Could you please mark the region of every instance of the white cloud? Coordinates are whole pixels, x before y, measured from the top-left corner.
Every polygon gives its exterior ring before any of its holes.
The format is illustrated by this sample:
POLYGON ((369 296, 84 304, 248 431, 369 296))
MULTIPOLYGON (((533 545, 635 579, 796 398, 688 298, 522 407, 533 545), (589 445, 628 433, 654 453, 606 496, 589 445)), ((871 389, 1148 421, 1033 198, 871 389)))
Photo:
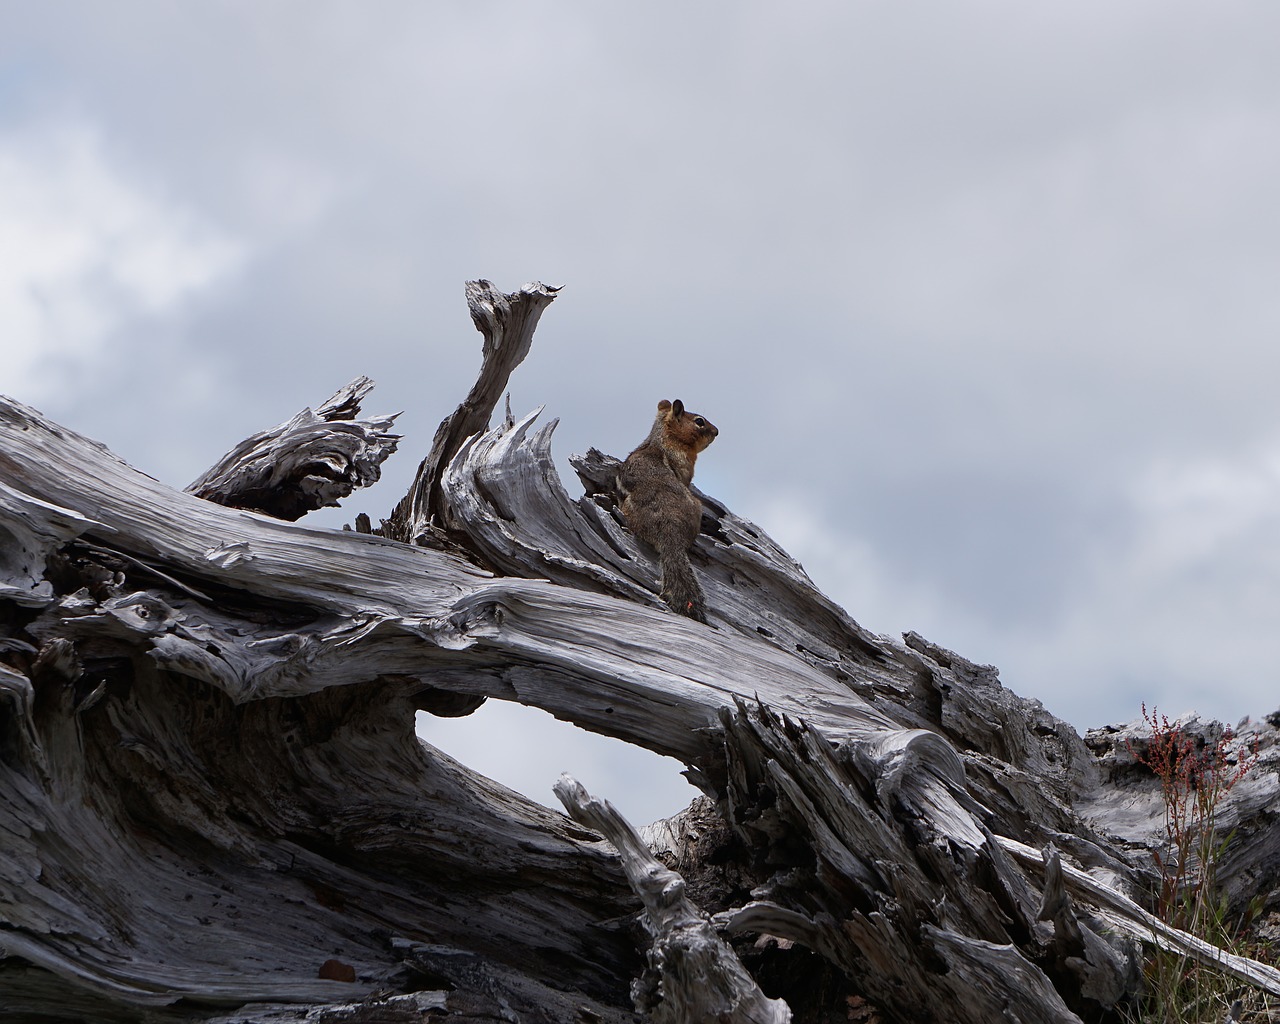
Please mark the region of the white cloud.
POLYGON ((107 360, 113 333, 138 318, 172 313, 191 297, 231 274, 244 260, 243 246, 195 212, 135 180, 110 156, 97 131, 82 124, 66 123, 53 127, 0 134, 0 330, 5 358, 0 388, 27 401, 39 401, 62 386, 59 373, 74 364, 81 372, 107 360))
POLYGON ((831 521, 797 495, 777 494, 759 510, 771 533, 810 569, 817 583, 868 628, 895 635, 912 628, 967 657, 997 664, 1006 685, 1022 695, 1040 698, 1050 710, 1081 728, 1135 718, 1142 702, 1177 715, 1193 710, 1228 721, 1276 709, 1273 639, 1280 604, 1280 438, 1237 453, 1153 460, 1114 496, 1115 515, 1104 530, 1080 538, 1058 567, 1064 578, 1043 578, 1038 586, 1060 596, 1038 615, 1024 618, 1004 614, 983 596, 1018 568, 993 559, 982 578, 973 578, 973 601, 935 586, 919 566, 901 564, 847 525, 831 521))
POLYGON ((327 214, 344 193, 337 175, 314 163, 280 151, 256 150, 242 157, 236 176, 236 182, 246 210, 260 230, 284 235, 313 226, 327 214))
POLYGON ((1153 464, 1133 486, 1131 501, 1144 518, 1156 527, 1143 535, 1137 550, 1139 560, 1170 570, 1187 570, 1214 565, 1247 551, 1251 560, 1271 560, 1280 550, 1280 442, 1272 442, 1232 458, 1202 459, 1184 463, 1165 459, 1153 464))
MULTIPOLYGON (((819 589, 837 601, 865 628, 894 636, 911 629, 923 632, 939 642, 945 642, 928 629, 947 613, 945 600, 923 582, 911 583, 903 571, 895 572, 870 541, 825 518, 821 507, 799 492, 777 490, 749 512, 756 522, 767 525, 768 535, 801 562, 819 589)), ((965 651, 965 656, 979 657, 971 651, 965 651)))
POLYGON ((1271 638, 1280 615, 1280 593, 1274 583, 1280 576, 1280 442, 1271 441, 1241 453, 1176 462, 1160 459, 1136 479, 1129 494, 1134 514, 1128 544, 1113 553, 1114 563, 1101 578, 1112 584, 1089 608, 1095 634, 1123 632, 1128 643, 1112 655, 1137 680, 1147 679, 1177 695, 1178 704, 1163 701, 1171 712, 1193 705, 1205 713, 1228 718, 1266 713, 1276 708, 1274 659, 1271 638))

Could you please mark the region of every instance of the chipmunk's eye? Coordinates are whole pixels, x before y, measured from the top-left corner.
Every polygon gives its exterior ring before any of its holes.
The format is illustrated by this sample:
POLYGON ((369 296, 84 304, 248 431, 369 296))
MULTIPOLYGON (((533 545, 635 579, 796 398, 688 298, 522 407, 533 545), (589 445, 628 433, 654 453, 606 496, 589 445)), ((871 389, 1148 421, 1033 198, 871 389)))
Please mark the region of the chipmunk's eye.
POLYGON ((701 417, 695 417, 695 424, 700 427, 707 425, 705 419, 701 417))

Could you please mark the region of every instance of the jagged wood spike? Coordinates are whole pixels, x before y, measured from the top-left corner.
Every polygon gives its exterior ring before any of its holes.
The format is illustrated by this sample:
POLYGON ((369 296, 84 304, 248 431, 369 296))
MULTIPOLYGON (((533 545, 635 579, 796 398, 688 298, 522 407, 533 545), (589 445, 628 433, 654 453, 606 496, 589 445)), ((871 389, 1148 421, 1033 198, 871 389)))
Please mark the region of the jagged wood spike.
POLYGON ((437 429, 430 453, 421 463, 409 490, 380 530, 384 536, 409 543, 423 543, 433 525, 443 529, 452 525, 443 519, 446 509, 441 500, 441 478, 446 468, 467 439, 487 429, 494 410, 514 369, 527 355, 542 312, 554 299, 560 289, 535 282, 524 285, 517 293, 504 294, 484 279, 465 283, 466 300, 474 323, 483 336, 481 372, 466 399, 437 429))
POLYGON ((652 943, 648 954, 652 977, 636 983, 637 1005, 659 1024, 715 1024, 729 1020, 746 1024, 789 1024, 793 1016, 784 1001, 766 997, 728 944, 718 936, 706 915, 685 895, 684 879, 657 860, 631 825, 607 800, 593 798, 578 781, 565 773, 554 786, 555 793, 573 819, 605 836, 618 852, 630 884, 645 906, 645 925, 652 943))

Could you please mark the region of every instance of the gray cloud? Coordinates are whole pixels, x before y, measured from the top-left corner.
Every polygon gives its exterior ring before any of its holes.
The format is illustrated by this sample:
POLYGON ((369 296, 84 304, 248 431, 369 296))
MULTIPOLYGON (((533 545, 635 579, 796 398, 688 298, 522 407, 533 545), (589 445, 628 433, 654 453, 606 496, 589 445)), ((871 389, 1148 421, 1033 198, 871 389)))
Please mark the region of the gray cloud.
MULTIPOLYGON (((885 633, 914 628, 974 659, 1000 664, 1006 682, 1082 726, 1134 716, 1139 701, 1227 717, 1273 710, 1267 624, 1279 614, 1274 473, 1280 212, 1271 195, 1280 171, 1280 77, 1271 52, 1280 12, 1260 3, 1210 10, 1190 3, 1035 7, 1005 2, 971 5, 757 4, 539 9, 512 5, 221 4, 214 7, 73 4, 7 5, 0 148, 33 134, 82 131, 100 139, 103 173, 129 195, 235 247, 238 263, 157 309, 126 302, 41 401, 46 411, 180 486, 240 437, 321 398, 359 372, 379 380, 371 408, 404 411, 401 464, 330 522, 385 513, 402 491, 437 422, 463 396, 480 359, 460 293, 463 280, 483 275, 510 289, 532 278, 564 285, 512 387, 518 411, 547 402, 561 456, 593 444, 621 455, 640 439, 658 397, 681 397, 714 419, 723 433, 699 467, 700 483, 788 545, 857 619, 885 633)), ((0 335, 36 337, 41 329, 7 316, 0 335)), ((22 256, 6 256, 2 280, 21 281, 22 256)), ((61 172, 56 152, 43 159, 49 181, 61 172)))

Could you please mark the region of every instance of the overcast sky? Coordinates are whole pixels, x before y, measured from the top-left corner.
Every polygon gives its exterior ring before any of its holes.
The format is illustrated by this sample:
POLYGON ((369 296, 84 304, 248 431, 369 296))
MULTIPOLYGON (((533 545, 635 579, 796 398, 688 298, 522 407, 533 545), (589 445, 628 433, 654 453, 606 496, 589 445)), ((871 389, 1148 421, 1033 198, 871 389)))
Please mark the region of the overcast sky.
MULTIPOLYGON (((720 438, 699 462, 699 484, 781 541, 858 621, 881 634, 916 630, 972 660, 998 665, 1004 683, 1082 728, 1136 717, 1140 703, 1232 720, 1278 708, 1273 648, 1280 608, 1280 285, 1280 8, 1272 3, 668 3, 37 3, 0 0, 0 389, 97 439, 149 474, 183 487, 240 438, 318 402, 360 372, 379 381, 366 412, 398 411, 405 439, 378 484, 324 522, 388 514, 441 420, 467 392, 481 358, 462 295, 464 280, 484 276, 509 291, 532 279, 563 286, 511 388, 516 413, 546 403, 560 458, 593 445, 622 456, 644 436, 657 399, 679 397, 719 425, 720 438)), ((464 722, 425 721, 432 742, 545 803, 562 768, 642 821, 676 810, 690 794, 673 767, 547 731, 541 713, 488 707, 464 722)))

